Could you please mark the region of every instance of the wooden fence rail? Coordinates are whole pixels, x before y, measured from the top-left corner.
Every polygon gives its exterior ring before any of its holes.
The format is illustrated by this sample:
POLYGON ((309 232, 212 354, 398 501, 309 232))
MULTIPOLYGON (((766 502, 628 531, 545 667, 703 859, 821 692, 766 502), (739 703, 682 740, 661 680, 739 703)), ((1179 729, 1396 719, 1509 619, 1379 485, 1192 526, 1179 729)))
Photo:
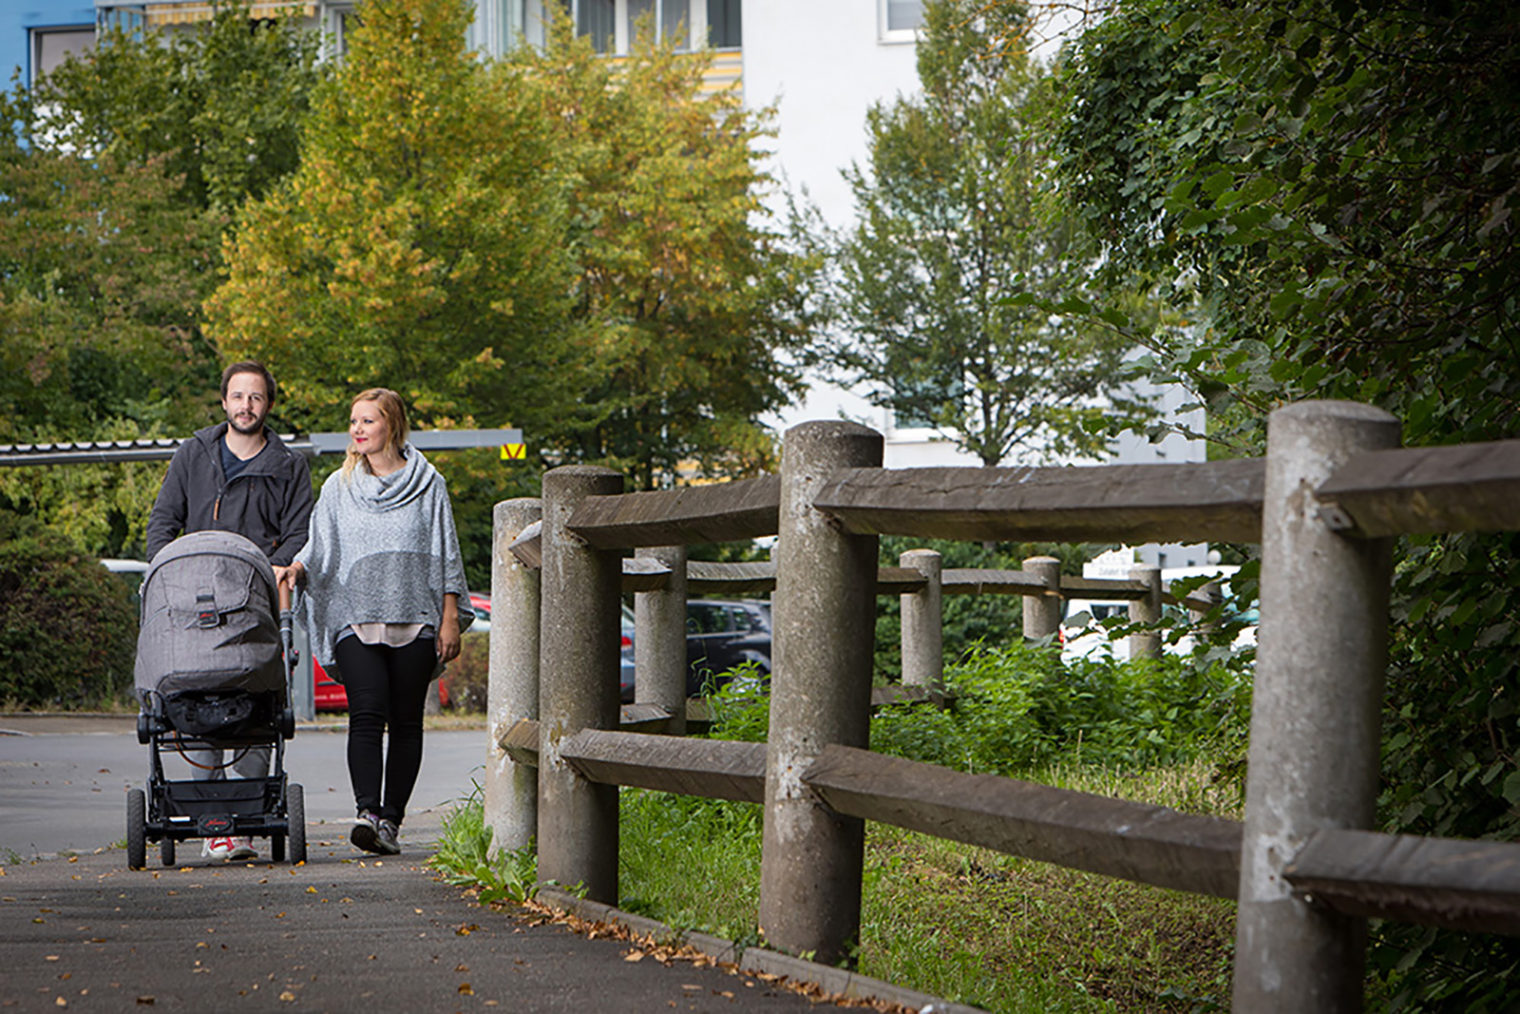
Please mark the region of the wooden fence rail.
MULTIPOLYGON (((492 684, 510 657, 542 654, 543 713, 492 714, 492 755, 538 771, 538 797, 511 805, 537 808, 541 876, 585 884, 593 900, 616 904, 616 805, 604 794, 618 784, 760 803, 764 811, 760 921, 769 945, 834 958, 858 930, 863 821, 880 821, 1109 875, 1238 900, 1234 1010, 1358 1010, 1365 916, 1483 931, 1520 933, 1520 845, 1380 835, 1372 832, 1393 533, 1520 528, 1520 441, 1410 451, 1397 449, 1398 422, 1383 412, 1345 402, 1309 402, 1273 413, 1266 459, 1186 465, 1043 469, 880 469, 881 435, 849 423, 807 423, 786 433, 780 476, 666 492, 615 494, 584 469, 548 473, 542 526, 498 525, 497 558, 513 558, 512 580, 543 580, 541 644, 508 625, 492 626, 492 684), (1020 594, 1031 604, 1076 595, 1131 601, 1132 617, 1155 620, 1163 593, 1154 569, 1137 569, 1126 582, 1062 578, 1042 561, 1026 561, 1026 571, 939 571, 937 554, 905 554, 900 567, 876 566, 878 533, 940 538, 1099 541, 1261 541, 1262 597, 1245 820, 1240 823, 883 757, 865 750, 875 596, 903 595, 905 627, 931 625, 940 594, 1020 594), (770 734, 767 744, 726 743, 621 732, 613 693, 617 615, 607 604, 619 587, 649 596, 772 591, 775 616, 770 734), (774 564, 720 565, 685 561, 685 544, 778 534, 774 564)), ((646 721, 684 709, 684 699, 640 700, 646 721)), ((1210 598, 1195 591, 1184 606, 1207 607, 1210 598)), ((503 845, 518 833, 493 823, 503 845)))

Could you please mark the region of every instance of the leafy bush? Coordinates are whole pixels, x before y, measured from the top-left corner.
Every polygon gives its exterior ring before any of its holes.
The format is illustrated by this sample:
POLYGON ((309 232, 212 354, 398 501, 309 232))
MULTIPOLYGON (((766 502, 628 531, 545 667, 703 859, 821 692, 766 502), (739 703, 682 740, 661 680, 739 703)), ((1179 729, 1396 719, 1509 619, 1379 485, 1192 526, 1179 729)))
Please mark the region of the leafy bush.
POLYGON ((33 523, 10 512, 0 511, 0 700, 6 707, 36 709, 101 707, 124 702, 130 698, 138 619, 127 586, 95 560, 48 536, 33 523))
POLYGON ((882 708, 871 723, 871 749, 962 770, 1009 775, 1047 766, 1062 759, 1125 770, 1189 760, 1210 746, 1221 744, 1242 750, 1248 723, 1250 680, 1223 667, 1175 657, 1130 662, 1082 661, 1064 665, 1054 651, 1015 643, 998 646, 977 645, 963 661, 946 669, 946 686, 955 699, 952 711, 941 711, 903 702, 882 708))
MULTIPOLYGON (((964 771, 1013 775, 1066 762, 1126 770, 1188 761, 1207 751, 1243 756, 1249 722, 1250 674, 1209 660, 1209 654, 1129 662, 1079 661, 1066 665, 1053 650, 1015 642, 1003 645, 975 644, 964 660, 947 668, 945 685, 955 704, 948 711, 907 702, 882 707, 871 720, 870 749, 964 771)), ((754 684, 735 680, 708 699, 713 710, 712 738, 757 742, 767 739, 770 697, 754 684)))

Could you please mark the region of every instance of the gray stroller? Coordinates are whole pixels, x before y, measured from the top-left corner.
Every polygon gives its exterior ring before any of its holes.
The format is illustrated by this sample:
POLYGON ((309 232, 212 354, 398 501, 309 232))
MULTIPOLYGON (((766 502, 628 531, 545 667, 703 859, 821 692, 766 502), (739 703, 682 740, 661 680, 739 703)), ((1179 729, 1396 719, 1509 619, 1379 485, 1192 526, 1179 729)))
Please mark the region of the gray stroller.
POLYGON ((204 531, 180 537, 154 557, 141 588, 141 621, 135 667, 135 686, 139 700, 138 739, 151 747, 147 790, 132 788, 127 797, 128 867, 145 868, 147 842, 158 842, 163 866, 173 866, 177 841, 225 836, 269 836, 273 861, 284 861, 288 841, 290 862, 301 863, 306 857, 303 787, 288 781, 284 765, 284 741, 295 735, 288 680, 294 667, 289 606, 280 602, 275 577, 266 557, 252 542, 232 532, 204 531), (268 777, 177 781, 166 778, 163 757, 168 754, 217 748, 231 753, 233 764, 244 750, 272 745, 273 763, 268 777))

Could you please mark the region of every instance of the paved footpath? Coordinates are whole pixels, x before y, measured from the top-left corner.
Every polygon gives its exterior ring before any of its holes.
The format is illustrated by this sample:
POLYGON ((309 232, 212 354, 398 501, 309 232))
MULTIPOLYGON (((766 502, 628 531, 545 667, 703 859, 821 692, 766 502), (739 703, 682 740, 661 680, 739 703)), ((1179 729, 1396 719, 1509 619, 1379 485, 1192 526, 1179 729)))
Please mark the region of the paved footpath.
MULTIPOLYGON (((194 841, 180 845, 178 866, 162 869, 156 845, 148 845, 149 870, 128 871, 124 848, 102 846, 123 836, 123 788, 143 783, 146 749, 136 743, 129 719, 44 719, 0 715, 0 959, 0 1010, 348 1011, 372 1007, 387 1011, 799 1012, 834 1007, 815 987, 808 996, 788 988, 777 977, 907 1004, 880 1010, 968 1010, 796 959, 752 950, 743 957, 748 973, 691 953, 672 961, 606 935, 582 935, 519 910, 497 911, 477 906, 424 865, 447 811, 468 786, 482 749, 476 732, 429 732, 417 810, 403 827, 403 856, 382 859, 357 852, 346 840, 349 807, 341 735, 310 728, 296 737, 291 774, 307 786, 308 862, 298 867, 261 860, 231 865, 202 859, 194 841)), ((668 930, 563 897, 589 920, 613 918, 663 937, 668 930)), ((723 941, 697 940, 708 955, 727 957, 723 941)))
POLYGON ((126 870, 122 850, 6 866, 0 879, 0 1008, 26 1010, 284 1010, 347 1011, 370 1007, 390 1011, 614 1011, 797 1012, 815 1009, 817 1002, 753 976, 679 961, 668 967, 655 959, 628 960, 634 949, 624 941, 586 938, 556 924, 530 925, 519 915, 476 907, 413 857, 360 858, 345 841, 312 840, 307 865, 194 863, 173 869, 126 870))

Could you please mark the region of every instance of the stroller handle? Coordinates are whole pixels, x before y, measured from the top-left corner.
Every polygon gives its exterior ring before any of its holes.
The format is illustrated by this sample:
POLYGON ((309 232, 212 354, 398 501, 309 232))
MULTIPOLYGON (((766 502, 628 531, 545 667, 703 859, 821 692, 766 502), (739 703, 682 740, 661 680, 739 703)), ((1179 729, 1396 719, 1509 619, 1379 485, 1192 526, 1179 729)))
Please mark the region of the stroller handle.
POLYGON ((287 662, 287 666, 294 667, 292 616, 292 598, 291 591, 285 584, 280 583, 277 590, 279 613, 278 617, 282 644, 287 662))

